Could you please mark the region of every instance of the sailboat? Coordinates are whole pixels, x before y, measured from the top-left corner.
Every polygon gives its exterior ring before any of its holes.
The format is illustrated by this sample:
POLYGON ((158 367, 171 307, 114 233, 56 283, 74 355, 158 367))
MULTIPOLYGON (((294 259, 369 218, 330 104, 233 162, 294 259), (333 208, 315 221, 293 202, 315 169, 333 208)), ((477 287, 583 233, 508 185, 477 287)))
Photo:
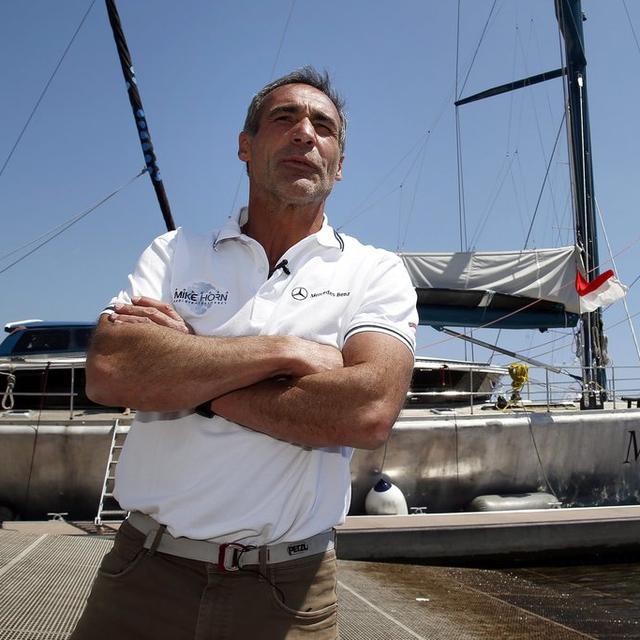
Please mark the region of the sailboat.
MULTIPOLYGON (((556 0, 556 12, 565 43, 567 61, 562 68, 490 90, 492 96, 551 78, 563 77, 567 84, 573 190, 578 232, 575 245, 552 249, 532 249, 485 253, 468 250, 450 254, 402 253, 418 292, 421 322, 460 338, 478 343, 476 338, 454 329, 476 327, 544 329, 579 326, 583 355, 581 365, 567 377, 580 388, 578 402, 557 403, 548 391, 540 400, 528 401, 522 386, 507 391, 504 405, 486 401, 495 390, 481 387, 483 367, 445 360, 419 361, 418 371, 429 371, 441 380, 464 370, 463 402, 440 402, 434 407, 425 401, 434 390, 412 393, 386 445, 378 451, 356 451, 352 464, 352 516, 363 515, 366 495, 383 474, 402 490, 410 510, 423 514, 466 512, 478 497, 490 495, 526 496, 548 492, 563 508, 637 505, 640 494, 639 450, 640 410, 619 403, 606 380, 600 310, 585 313, 580 298, 592 293, 600 278, 596 238, 586 100, 586 75, 581 6, 579 0, 556 0)), ((0 501, 28 515, 50 511, 84 512, 99 505, 100 491, 108 492, 105 476, 118 434, 126 434, 130 419, 116 414, 86 412, 80 420, 41 414, 21 423, 9 415, 2 423, 7 463, 1 466, 3 494, 0 501), (76 451, 73 471, 69 466, 69 451, 76 451)), ((547 376, 567 375, 567 370, 533 360, 547 376)), ((424 515, 415 515, 414 528, 424 515)))
MULTIPOLYGON (((546 329, 578 326, 582 351, 581 369, 573 372, 520 357, 547 373, 562 374, 580 383, 579 406, 566 405, 554 411, 549 393, 536 404, 523 404, 515 386, 514 403, 473 415, 437 415, 404 411, 386 448, 384 462, 393 481, 404 490, 410 507, 438 512, 468 509, 475 499, 484 494, 517 495, 548 491, 565 507, 638 504, 639 488, 637 433, 639 412, 607 403, 606 346, 600 305, 590 303, 599 295, 609 303, 624 296, 625 288, 608 272, 600 275, 586 85, 586 63, 581 2, 557 0, 554 7, 565 44, 566 66, 515 81, 457 100, 460 106, 563 76, 566 82, 568 131, 576 226, 575 246, 502 252, 414 253, 401 254, 418 293, 420 322, 457 337, 500 351, 500 346, 482 343, 451 328, 546 329), (422 456, 403 455, 419 442, 422 456)), ((353 507, 358 509, 375 472, 374 456, 367 455, 367 461, 354 467, 360 490, 355 492, 353 507)))

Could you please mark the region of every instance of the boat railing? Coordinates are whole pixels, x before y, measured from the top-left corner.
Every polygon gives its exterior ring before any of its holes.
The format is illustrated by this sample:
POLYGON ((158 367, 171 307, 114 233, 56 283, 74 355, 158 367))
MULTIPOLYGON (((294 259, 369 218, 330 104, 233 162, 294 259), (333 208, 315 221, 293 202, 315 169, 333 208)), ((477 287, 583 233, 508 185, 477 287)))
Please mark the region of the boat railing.
MULTIPOLYGON (((528 380, 515 396, 508 376, 504 376, 489 392, 485 389, 476 389, 479 376, 487 376, 482 370, 485 365, 478 365, 477 372, 472 365, 468 370, 468 383, 463 388, 419 391, 410 391, 408 396, 427 399, 430 406, 436 407, 440 404, 454 403, 458 406, 464 406, 467 402, 471 414, 488 405, 495 404, 504 410, 532 407, 551 410, 561 406, 569 408, 579 404, 583 391, 580 380, 584 370, 578 366, 562 366, 562 374, 542 367, 528 366, 528 380)), ((0 363, 0 373, 7 375, 7 383, 0 379, 5 388, 0 388, 3 410, 12 411, 16 398, 35 398, 29 409, 35 411, 46 407, 46 398, 68 398, 68 404, 61 406, 57 402, 55 408, 68 411, 69 419, 73 420, 78 397, 85 395, 77 388, 78 372, 84 369, 85 363, 83 358, 65 360, 39 361, 13 361, 9 363, 0 363), (43 383, 39 391, 25 391, 18 385, 11 390, 8 374, 39 370, 43 372, 43 383), (48 389, 46 373, 58 369, 69 369, 68 388, 58 384, 55 390, 48 389)), ((590 390, 601 395, 613 409, 623 406, 640 408, 640 366, 608 366, 601 368, 606 372, 607 388, 590 390)), ((407 407, 413 406, 408 402, 407 407)))
POLYGON ((0 389, 0 395, 3 411, 14 411, 15 398, 34 398, 34 403, 27 408, 36 411, 46 408, 52 408, 46 404, 46 398, 68 398, 68 405, 59 406, 56 402, 56 408, 69 412, 69 420, 73 420, 76 409, 76 399, 82 395, 77 388, 78 371, 85 369, 85 358, 70 358, 66 359, 48 361, 42 360, 16 360, 0 363, 0 371, 1 375, 0 382, 5 384, 5 388, 0 389), (20 383, 14 386, 13 382, 19 373, 42 371, 42 381, 39 391, 26 391, 22 389, 20 383), (55 370, 69 370, 69 383, 66 391, 63 386, 57 386, 53 391, 48 384, 49 372, 55 370), (6 382, 1 378, 6 378, 6 382))
MULTIPOLYGON (((528 379, 520 393, 523 406, 529 405, 546 406, 548 410, 564 405, 569 407, 578 404, 585 393, 595 393, 613 409, 619 408, 621 404, 630 408, 634 404, 640 409, 640 366, 610 366, 593 368, 591 373, 605 371, 607 383, 606 389, 596 386, 584 389, 581 380, 586 368, 578 366, 561 366, 561 372, 552 371, 547 368, 528 366, 528 379)), ((497 391, 497 395, 507 396, 512 388, 507 377, 497 391)), ((595 375, 585 377, 596 379, 595 375)))
MULTIPOLYGON (((526 383, 519 389, 513 386, 509 375, 505 375, 488 391, 486 386, 479 388, 481 377, 486 377, 486 365, 478 365, 477 369, 468 367, 464 381, 455 388, 420 390, 412 388, 409 392, 405 408, 447 409, 466 408, 471 414, 493 407, 506 411, 513 410, 517 411, 530 408, 537 411, 578 408, 586 393, 596 394, 606 408, 640 407, 640 366, 615 366, 600 367, 606 374, 607 385, 606 389, 596 387, 584 389, 581 381, 585 370, 579 366, 561 366, 555 371, 542 367, 528 366, 526 383)), ((598 379, 587 374, 587 378, 598 379)))

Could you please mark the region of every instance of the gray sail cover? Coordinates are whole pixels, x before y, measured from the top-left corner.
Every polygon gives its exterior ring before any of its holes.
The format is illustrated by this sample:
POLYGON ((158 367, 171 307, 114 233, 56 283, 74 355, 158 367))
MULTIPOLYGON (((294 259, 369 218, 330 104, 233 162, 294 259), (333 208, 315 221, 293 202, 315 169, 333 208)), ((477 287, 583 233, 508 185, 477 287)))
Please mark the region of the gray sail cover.
POLYGON ((430 288, 478 290, 542 299, 564 304, 567 312, 580 313, 578 296, 575 285, 577 262, 579 254, 575 246, 561 248, 492 252, 424 253, 399 253, 416 288, 430 288))

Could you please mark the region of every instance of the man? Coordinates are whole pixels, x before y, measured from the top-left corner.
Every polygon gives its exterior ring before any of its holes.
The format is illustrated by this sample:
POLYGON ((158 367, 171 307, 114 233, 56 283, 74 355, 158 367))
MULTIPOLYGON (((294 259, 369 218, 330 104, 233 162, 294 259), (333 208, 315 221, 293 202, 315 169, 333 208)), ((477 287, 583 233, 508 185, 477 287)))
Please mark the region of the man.
POLYGON ((87 392, 95 401, 138 409, 118 466, 116 494, 122 506, 133 513, 121 528, 112 551, 104 559, 85 612, 72 638, 337 638, 335 557, 332 528, 344 519, 350 499, 349 463, 353 447, 376 448, 384 443, 402 405, 412 371, 416 296, 399 258, 331 230, 324 214, 324 203, 342 172, 346 122, 342 103, 325 76, 306 66, 268 85, 253 98, 239 141, 238 157, 246 164, 250 186, 248 207, 212 236, 198 237, 181 230, 160 236, 143 254, 129 283, 100 321, 87 362, 87 392))

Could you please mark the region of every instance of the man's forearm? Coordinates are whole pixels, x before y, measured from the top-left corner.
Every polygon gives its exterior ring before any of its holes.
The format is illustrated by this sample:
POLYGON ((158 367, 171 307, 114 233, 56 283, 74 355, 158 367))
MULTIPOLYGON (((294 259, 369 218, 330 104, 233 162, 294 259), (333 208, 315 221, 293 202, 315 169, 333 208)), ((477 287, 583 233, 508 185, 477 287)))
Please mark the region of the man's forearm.
POLYGON ((309 347, 309 354, 304 353, 304 341, 286 337, 262 336, 235 338, 214 338, 182 334, 153 324, 112 324, 102 320, 96 332, 87 361, 87 393, 93 400, 104 404, 127 406, 142 410, 171 411, 191 408, 207 400, 276 375, 288 375, 299 367, 304 369, 304 357, 312 358, 313 347, 309 347))
POLYGON ((340 445, 372 449, 384 443, 405 399, 412 369, 412 358, 403 346, 385 364, 383 357, 377 363, 365 362, 292 380, 268 380, 232 392, 213 401, 212 408, 219 415, 237 423, 280 439, 305 446, 324 447, 340 445))

